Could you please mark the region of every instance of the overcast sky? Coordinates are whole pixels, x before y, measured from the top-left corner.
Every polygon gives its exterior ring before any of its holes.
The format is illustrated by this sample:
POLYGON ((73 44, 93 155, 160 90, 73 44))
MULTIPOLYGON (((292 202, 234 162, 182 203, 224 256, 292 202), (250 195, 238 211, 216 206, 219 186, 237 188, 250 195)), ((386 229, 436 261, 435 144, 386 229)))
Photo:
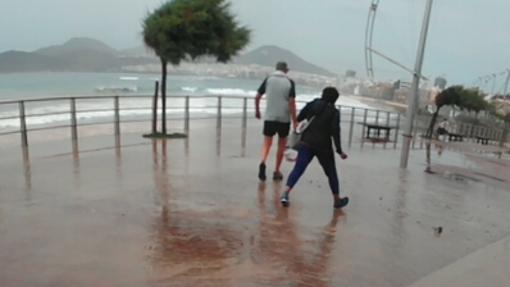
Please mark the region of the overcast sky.
MULTIPOLYGON (((308 60, 336 72, 342 73, 347 69, 356 69, 360 75, 364 75, 364 31, 370 0, 232 0, 233 8, 240 22, 254 30, 250 49, 266 44, 274 44, 291 50, 308 60)), ((163 0, 0 0, 0 51, 13 50, 33 50, 40 47, 64 42, 72 37, 85 36, 99 39, 116 48, 127 48, 141 45, 141 20, 150 11, 161 4, 163 0)), ((478 76, 510 69, 510 39, 508 29, 510 25, 510 0, 435 0, 424 69, 424 74, 428 76, 446 76, 451 82, 471 84, 478 76)), ((425 0, 380 0, 374 44, 376 48, 410 67, 414 65, 419 32, 423 16, 425 0)), ((375 63, 376 75, 380 78, 409 77, 406 73, 379 59, 375 63)))

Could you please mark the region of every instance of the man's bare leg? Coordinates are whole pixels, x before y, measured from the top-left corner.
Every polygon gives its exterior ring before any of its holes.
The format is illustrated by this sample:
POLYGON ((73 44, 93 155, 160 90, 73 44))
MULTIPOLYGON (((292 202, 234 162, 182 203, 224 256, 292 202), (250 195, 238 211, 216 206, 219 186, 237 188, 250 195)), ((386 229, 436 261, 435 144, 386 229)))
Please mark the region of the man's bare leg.
POLYGON ((269 155, 271 148, 273 140, 273 138, 271 137, 265 136, 264 139, 262 150, 262 158, 261 162, 259 166, 259 174, 258 176, 261 181, 265 181, 266 179, 266 171, 265 173, 266 166, 265 164, 269 155))
POLYGON ((269 155, 272 146, 273 140, 273 138, 271 137, 265 136, 264 139, 262 150, 262 159, 261 163, 263 163, 265 164, 269 155))
POLYGON ((275 180, 282 180, 283 176, 280 170, 284 155, 284 154, 286 147, 287 139, 285 138, 279 138, 278 147, 276 158, 276 163, 275 170, 273 178, 275 180))

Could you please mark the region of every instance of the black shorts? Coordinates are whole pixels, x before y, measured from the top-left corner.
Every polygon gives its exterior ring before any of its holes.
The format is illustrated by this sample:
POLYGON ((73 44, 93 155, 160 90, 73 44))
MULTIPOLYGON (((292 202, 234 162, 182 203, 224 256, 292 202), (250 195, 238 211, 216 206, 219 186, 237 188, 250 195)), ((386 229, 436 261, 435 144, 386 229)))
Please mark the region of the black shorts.
POLYGON ((276 134, 278 134, 280 138, 285 138, 289 135, 290 129, 290 123, 285 123, 273 121, 265 121, 264 124, 263 134, 268 137, 272 137, 276 134))

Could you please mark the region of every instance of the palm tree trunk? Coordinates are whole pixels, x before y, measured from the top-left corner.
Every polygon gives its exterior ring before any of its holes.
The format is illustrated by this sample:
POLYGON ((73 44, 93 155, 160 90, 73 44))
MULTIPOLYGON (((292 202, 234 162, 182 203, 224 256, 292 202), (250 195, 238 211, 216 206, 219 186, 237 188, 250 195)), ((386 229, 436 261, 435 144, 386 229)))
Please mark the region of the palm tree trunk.
POLYGON ((438 107, 436 111, 433 115, 428 129, 426 135, 426 156, 427 166, 425 171, 427 172, 431 172, 431 142, 433 133, 433 129, 434 127, 441 107, 438 107))
POLYGON ((167 71, 167 61, 163 59, 161 59, 162 71, 161 87, 162 101, 162 132, 165 136, 167 134, 166 119, 166 91, 167 71))
POLYGON ((436 111, 433 115, 428 128, 427 130, 426 137, 428 138, 432 138, 433 133, 433 129, 437 120, 437 118, 439 113, 440 107, 438 107, 436 111))

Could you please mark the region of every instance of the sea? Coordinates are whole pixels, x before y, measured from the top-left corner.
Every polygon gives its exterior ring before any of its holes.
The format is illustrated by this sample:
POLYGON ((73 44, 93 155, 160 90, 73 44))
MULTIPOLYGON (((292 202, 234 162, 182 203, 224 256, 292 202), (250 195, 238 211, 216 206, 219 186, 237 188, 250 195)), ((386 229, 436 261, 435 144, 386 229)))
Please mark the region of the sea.
MULTIPOLYGON (((78 119, 80 123, 88 123, 113 117, 112 95, 119 95, 121 106, 121 117, 130 119, 143 117, 148 118, 151 113, 151 102, 149 96, 154 94, 155 82, 159 80, 158 74, 88 73, 15 73, 13 74, 0 74, 0 133, 7 133, 18 130, 20 125, 18 117, 19 109, 17 104, 4 104, 9 101, 74 97, 94 97, 77 100, 78 119), (147 96, 138 98, 133 96, 147 96)), ((184 96, 190 96, 190 108, 192 115, 200 116, 216 114, 217 99, 213 97, 207 99, 202 96, 227 96, 223 103, 224 107, 224 113, 229 114, 241 113, 242 105, 242 97, 255 97, 257 90, 263 79, 257 80, 203 76, 169 75, 167 82, 167 91, 170 114, 176 117, 183 114, 184 108, 184 96)), ((70 105, 69 100, 46 100, 26 103, 27 125, 32 128, 70 123, 70 105)), ((296 89, 298 101, 305 102, 320 96, 321 88, 297 85, 296 89)), ((341 105, 369 109, 368 105, 349 95, 343 95, 340 100, 341 105)), ((254 101, 249 101, 251 110, 254 101)))

